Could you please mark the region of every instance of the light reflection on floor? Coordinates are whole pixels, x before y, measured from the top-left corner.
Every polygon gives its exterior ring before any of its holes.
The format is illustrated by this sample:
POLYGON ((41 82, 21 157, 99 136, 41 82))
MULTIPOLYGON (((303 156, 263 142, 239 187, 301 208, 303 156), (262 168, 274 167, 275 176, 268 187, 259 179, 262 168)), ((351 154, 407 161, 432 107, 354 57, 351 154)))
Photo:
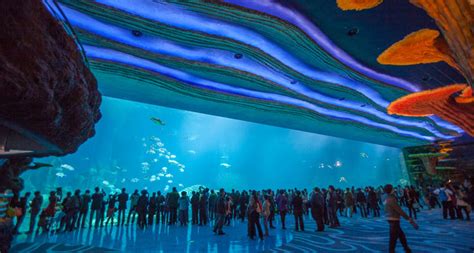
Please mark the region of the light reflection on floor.
MULTIPOLYGON (((229 227, 223 228, 227 235, 221 236, 213 235, 211 227, 190 226, 186 227, 170 226, 158 226, 142 231, 131 227, 100 229, 86 229, 70 233, 62 233, 58 235, 33 237, 22 235, 17 237, 12 252, 106 252, 107 249, 125 252, 268 252, 388 252, 388 225, 384 218, 377 218, 361 219, 357 217, 340 219, 342 226, 338 229, 327 229, 322 233, 315 233, 315 223, 310 218, 305 218, 306 232, 293 232, 293 216, 288 216, 288 230, 275 229, 270 231, 271 236, 264 241, 252 241, 247 238, 247 223, 236 222, 229 227)), ((453 252, 474 252, 474 222, 443 220, 439 209, 429 211, 424 211, 418 216, 419 230, 415 230, 404 220, 402 224, 413 252, 453 252)), ((399 243, 396 252, 403 252, 399 243)))
MULTIPOLYGON (((155 225, 145 230, 136 229, 135 226, 117 226, 98 229, 84 229, 70 233, 64 233, 49 235, 51 236, 41 235, 36 237, 23 235, 19 235, 16 240, 17 247, 12 250, 15 252, 30 252, 33 248, 40 244, 47 243, 74 245, 92 245, 96 247, 111 249, 115 249, 126 252, 216 252, 248 252, 267 251, 283 245, 289 242, 292 238, 292 233, 288 230, 273 229, 270 236, 263 241, 255 240, 249 240, 247 237, 247 223, 242 223, 239 221, 235 221, 229 226, 224 226, 225 235, 219 237, 212 232, 212 227, 208 226, 191 226, 185 227, 175 226, 155 225), (34 242, 35 245, 22 243, 34 242)), ((61 251, 58 249, 48 248, 51 251, 61 251)), ((91 248, 85 250, 95 250, 91 248)))

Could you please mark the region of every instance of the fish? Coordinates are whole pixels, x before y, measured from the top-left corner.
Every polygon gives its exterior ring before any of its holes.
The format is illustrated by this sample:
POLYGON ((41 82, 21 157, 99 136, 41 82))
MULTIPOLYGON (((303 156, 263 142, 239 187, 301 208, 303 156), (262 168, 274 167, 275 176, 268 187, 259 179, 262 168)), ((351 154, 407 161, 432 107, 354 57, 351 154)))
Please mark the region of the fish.
POLYGON ((162 167, 162 169, 161 170, 166 173, 168 169, 167 167, 162 167))
POLYGON ((180 187, 184 187, 184 185, 180 183, 180 184, 177 185, 180 187))
POLYGON ((167 182, 171 184, 172 182, 173 184, 173 180, 168 180, 167 182))
POLYGON ((146 152, 149 154, 156 154, 156 151, 153 149, 151 149, 146 152))
POLYGON ((75 167, 70 166, 72 165, 66 164, 62 164, 60 167, 67 170, 72 171, 76 170, 73 168, 75 167))
POLYGON ((322 162, 319 166, 319 168, 324 168, 325 166, 322 162))
POLYGON ((196 151, 194 150, 188 150, 188 153, 192 154, 196 154, 196 151))
POLYGON ((158 159, 156 158, 152 160, 154 161, 153 162, 157 163, 158 161, 158 159))
POLYGON ((180 172, 184 172, 184 169, 182 168, 179 169, 180 172))
POLYGON ((339 161, 336 161, 334 165, 336 167, 341 167, 342 165, 343 164, 339 161))
POLYGON ((175 160, 168 160, 168 163, 173 164, 174 164, 178 165, 179 163, 175 160))
POLYGON ((149 163, 147 162, 143 162, 141 163, 143 167, 144 165, 145 167, 149 166, 149 163))
POLYGON ((221 166, 225 168, 227 168, 231 167, 231 165, 227 163, 220 163, 220 167, 221 166))
POLYGON ((105 180, 101 182, 105 185, 109 185, 109 182, 105 180))
POLYGON ((197 139, 198 137, 198 135, 194 135, 190 136, 186 139, 189 141, 193 141, 197 139))
POLYGON ((176 159, 176 155, 170 155, 170 158, 174 159, 175 157, 176 159))
POLYGON ((345 177, 340 177, 339 182, 342 183, 342 182, 347 183, 347 181, 345 177))
POLYGON ((164 177, 166 175, 163 173, 158 173, 159 178, 160 177, 164 177))
POLYGON ((140 180, 137 178, 132 178, 130 181, 133 183, 136 183, 140 180))
POLYGON ((165 125, 164 121, 163 121, 160 119, 155 117, 151 117, 150 120, 154 123, 158 125, 164 126, 165 125))
POLYGON ((59 172, 55 174, 56 176, 61 178, 66 176, 64 173, 60 172, 59 172))
POLYGON ((164 176, 167 178, 173 178, 173 175, 169 173, 164 176))
POLYGON ((368 154, 363 152, 361 152, 360 155, 362 158, 368 158, 368 154))
POLYGON ((333 167, 331 165, 327 165, 327 167, 332 169, 333 167))
POLYGON ((34 163, 33 167, 35 168, 48 167, 52 167, 54 166, 48 163, 34 162, 34 163))
POLYGON ((121 183, 124 183, 126 180, 124 177, 121 181, 121 183))

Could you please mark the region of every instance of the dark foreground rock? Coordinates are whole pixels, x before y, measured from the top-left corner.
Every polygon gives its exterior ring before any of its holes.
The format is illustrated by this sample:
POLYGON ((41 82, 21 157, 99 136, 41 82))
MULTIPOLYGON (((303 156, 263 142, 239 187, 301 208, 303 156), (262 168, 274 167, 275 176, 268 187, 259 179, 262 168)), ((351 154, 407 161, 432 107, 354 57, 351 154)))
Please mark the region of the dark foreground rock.
POLYGON ((59 155, 75 152, 79 146, 95 133, 94 126, 101 116, 99 109, 101 99, 96 80, 86 65, 75 42, 65 31, 62 26, 49 12, 40 0, 24 0, 20 1, 0 0, 0 22, 2 29, 0 33, 0 125, 11 129, 23 135, 37 140, 54 151, 35 154, 32 156, 59 155))

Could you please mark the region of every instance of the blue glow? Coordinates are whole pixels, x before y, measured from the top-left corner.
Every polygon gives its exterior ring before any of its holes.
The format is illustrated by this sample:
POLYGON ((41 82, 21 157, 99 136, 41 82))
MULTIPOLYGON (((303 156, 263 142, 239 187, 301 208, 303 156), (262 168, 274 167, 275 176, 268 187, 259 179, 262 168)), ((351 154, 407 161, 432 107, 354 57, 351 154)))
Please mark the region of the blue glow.
POLYGON ((186 48, 166 40, 144 34, 138 39, 131 34, 128 30, 118 27, 106 24, 74 10, 63 6, 63 9, 73 25, 106 38, 156 53, 170 55, 196 61, 201 61, 234 68, 255 74, 280 85, 288 89, 312 99, 326 103, 370 114, 393 124, 417 127, 426 129, 438 137, 446 139, 454 137, 443 134, 430 125, 425 122, 418 122, 414 120, 396 119, 374 108, 368 106, 364 107, 360 107, 360 103, 347 100, 341 101, 318 93, 298 83, 294 84, 290 84, 291 79, 279 73, 267 68, 256 62, 250 59, 245 57, 239 60, 234 60, 233 53, 221 50, 211 49, 186 48))
POLYGON ((287 8, 274 1, 268 0, 251 1, 247 0, 225 0, 223 1, 247 8, 252 9, 278 17, 294 25, 302 30, 327 52, 335 58, 351 68, 369 77, 380 81, 386 83, 394 85, 413 92, 421 90, 416 85, 405 80, 377 72, 361 64, 341 49, 336 46, 320 29, 298 12, 287 8))
POLYGON ((366 125, 388 130, 403 135, 431 141, 433 141, 435 138, 408 131, 402 130, 390 125, 383 124, 372 121, 363 117, 342 112, 319 107, 311 103, 293 98, 280 95, 249 90, 214 82, 194 76, 184 72, 159 65, 153 62, 120 52, 108 49, 94 47, 85 45, 86 55, 91 58, 96 58, 124 64, 144 69, 177 79, 194 86, 218 91, 230 94, 238 95, 286 104, 305 108, 320 114, 344 120, 348 120, 358 122, 366 125))
POLYGON ((126 186, 128 192, 146 187, 151 191, 164 190, 167 186, 181 189, 198 184, 214 188, 259 189, 265 188, 326 186, 332 184, 343 187, 373 185, 384 183, 399 183, 400 179, 408 179, 404 175, 400 158, 402 153, 399 149, 253 123, 116 99, 105 98, 101 107, 103 117, 96 127, 97 133, 74 154, 63 157, 42 158, 38 161, 50 163, 55 167, 42 170, 30 170, 21 175, 25 182, 26 191, 40 190, 46 193, 50 187, 64 186, 64 192, 77 189, 93 189, 96 185, 109 192, 126 186), (176 157, 168 159, 158 151, 153 152, 152 144, 157 144, 154 137, 159 138, 167 152, 176 157), (165 122, 166 126, 159 126, 150 121, 150 117, 158 117, 165 122), (173 177, 160 176, 163 167, 167 167, 167 173, 173 177), (180 166, 168 161, 172 159, 185 166, 184 171, 180 170, 180 166), (340 177, 346 177, 347 183, 339 182, 340 177), (342 164, 340 167, 334 167, 338 160, 342 164), (64 173, 62 177, 55 176, 56 173, 64 173), (365 152, 369 158, 361 156, 365 152), (222 166, 223 162, 231 167, 222 166))
POLYGON ((184 29, 202 32, 209 34, 230 38, 245 44, 253 46, 261 50, 296 71, 313 79, 342 86, 353 89, 362 94, 384 108, 388 106, 389 102, 385 100, 373 89, 362 83, 333 74, 319 71, 307 66, 287 52, 269 41, 262 36, 248 29, 232 25, 222 21, 199 16, 180 7, 169 4, 163 4, 159 5, 150 1, 134 1, 133 6, 128 0, 100 0, 99 2, 130 13, 159 22, 184 29))

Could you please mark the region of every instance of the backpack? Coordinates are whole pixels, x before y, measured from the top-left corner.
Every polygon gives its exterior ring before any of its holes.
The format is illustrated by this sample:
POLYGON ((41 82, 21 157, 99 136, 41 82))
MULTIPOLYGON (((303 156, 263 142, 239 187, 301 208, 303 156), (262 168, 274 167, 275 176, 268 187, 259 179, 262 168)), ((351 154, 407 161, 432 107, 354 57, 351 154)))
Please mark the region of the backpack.
POLYGON ((442 201, 447 201, 448 199, 447 195, 444 189, 442 190, 440 190, 439 193, 439 199, 442 201))
POLYGON ((260 202, 258 200, 256 204, 257 204, 256 212, 258 213, 261 213, 262 211, 262 207, 260 202))

